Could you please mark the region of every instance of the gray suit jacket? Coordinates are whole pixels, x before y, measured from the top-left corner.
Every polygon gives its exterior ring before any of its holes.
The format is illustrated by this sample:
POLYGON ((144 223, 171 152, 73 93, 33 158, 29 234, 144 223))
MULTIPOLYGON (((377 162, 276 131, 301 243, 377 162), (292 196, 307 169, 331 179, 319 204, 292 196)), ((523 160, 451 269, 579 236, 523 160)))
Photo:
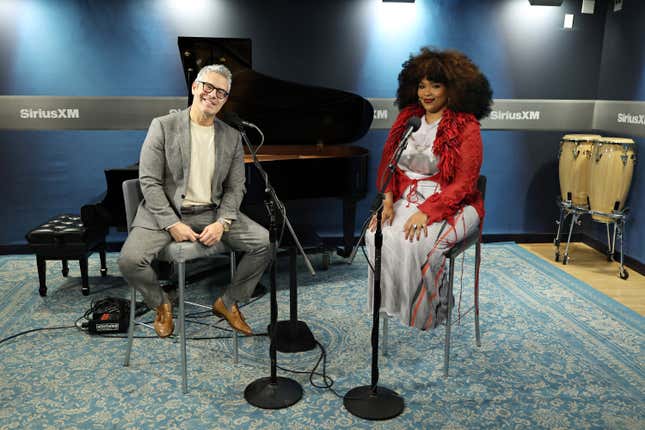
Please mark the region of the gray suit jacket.
MULTIPOLYGON (((181 220, 180 208, 185 197, 190 165, 191 148, 189 108, 185 110, 153 119, 142 147, 139 166, 139 178, 144 198, 139 206, 132 226, 142 227, 150 229, 163 229, 181 220)), ((222 217, 232 220, 237 219, 240 205, 245 192, 245 179, 242 140, 238 131, 216 118, 214 123, 215 131, 215 168, 212 186, 212 201, 217 207, 216 218, 222 217)))

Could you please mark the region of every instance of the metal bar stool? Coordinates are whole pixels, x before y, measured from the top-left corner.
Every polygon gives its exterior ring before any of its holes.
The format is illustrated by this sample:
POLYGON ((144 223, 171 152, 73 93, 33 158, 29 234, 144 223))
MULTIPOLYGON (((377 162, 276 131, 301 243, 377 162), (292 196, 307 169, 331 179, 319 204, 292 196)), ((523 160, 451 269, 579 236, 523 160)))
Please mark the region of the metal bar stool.
MULTIPOLYGON (((475 265, 474 296, 474 303, 473 307, 464 312, 464 315, 474 309, 476 345, 480 348, 481 344, 479 318, 479 272, 481 261, 481 244, 482 232, 480 223, 480 228, 443 253, 449 261, 448 302, 447 317, 445 323, 444 366, 444 377, 448 376, 451 334, 452 318, 452 304, 450 299, 453 295, 454 281, 454 268, 456 258, 474 245, 475 247, 475 265)), ((384 313, 383 324, 383 354, 387 356, 388 320, 388 316, 384 313)), ((484 198, 486 187, 486 176, 480 175, 478 179, 477 187, 484 198)))
MULTIPOLYGON (((169 262, 174 264, 178 278, 178 302, 179 311, 177 317, 177 323, 180 340, 181 364, 182 383, 181 388, 183 394, 187 393, 187 369, 185 323, 185 304, 211 310, 211 306, 196 303, 185 300, 186 271, 186 263, 197 258, 210 257, 214 255, 226 252, 230 253, 230 260, 231 280, 235 273, 235 252, 231 250, 222 243, 211 247, 205 247, 199 243, 187 242, 172 242, 163 249, 158 258, 161 261, 169 262)), ((140 201, 143 199, 138 179, 124 181, 122 186, 125 204, 127 225, 129 231, 140 201)), ((124 362, 124 366, 129 366, 135 325, 139 325, 154 328, 150 325, 135 319, 135 312, 137 291, 130 286, 131 293, 130 304, 130 313, 127 348, 124 362)), ((234 355, 234 363, 238 364, 238 333, 233 329, 234 355)))

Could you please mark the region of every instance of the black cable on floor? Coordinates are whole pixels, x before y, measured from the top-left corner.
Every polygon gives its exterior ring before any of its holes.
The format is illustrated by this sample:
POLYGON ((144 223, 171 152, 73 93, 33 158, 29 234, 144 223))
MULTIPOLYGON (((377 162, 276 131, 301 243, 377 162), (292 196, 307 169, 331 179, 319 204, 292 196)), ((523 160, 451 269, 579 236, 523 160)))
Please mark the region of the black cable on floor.
POLYGON ((327 355, 324 346, 316 340, 315 341, 321 352, 319 357, 316 363, 312 369, 308 371, 295 370, 277 366, 277 368, 283 371, 295 374, 308 374, 310 385, 316 388, 329 390, 335 395, 340 398, 344 398, 344 396, 339 394, 333 387, 334 381, 326 372, 327 362, 327 355), (324 382, 320 385, 313 380, 315 376, 321 377, 324 382), (322 361, 322 373, 316 371, 320 365, 322 361))
MULTIPOLYGON (((345 398, 341 395, 333 388, 334 381, 331 377, 327 375, 327 355, 324 346, 316 340, 315 341, 321 352, 319 357, 316 363, 312 369, 308 371, 295 370, 277 366, 280 370, 291 373, 298 374, 308 374, 310 385, 316 388, 329 390, 335 395, 340 398, 345 398), (313 380, 316 376, 322 378, 323 383, 319 384, 313 380), (322 373, 317 371, 322 362, 322 373)), ((74 326, 43 327, 27 330, 10 336, 0 340, 0 344, 23 335, 39 331, 66 329, 70 329, 74 328, 82 330, 77 324, 85 315, 78 318, 74 326)), ((207 340, 230 339, 234 336, 230 335, 228 336, 200 337, 187 337, 186 340, 207 340)), ((104 338, 114 338, 123 339, 128 337, 127 335, 97 334, 97 336, 104 338)), ((159 336, 134 336, 134 338, 141 339, 155 339, 159 336)), ((246 337, 253 337, 268 336, 268 333, 258 333, 246 337)), ((210 326, 210 324, 201 323, 197 321, 192 322, 210 326)), ((227 331, 233 330, 217 327, 215 327, 227 331)), ((91 313, 92 309, 85 313, 87 314, 91 313)), ((178 336, 174 335, 169 338, 175 338, 178 336)))
POLYGON ((39 331, 56 330, 61 329, 65 329, 78 328, 76 327, 78 326, 75 325, 71 326, 66 326, 48 327, 44 327, 27 330, 10 336, 0 340, 0 344, 23 335, 39 331))

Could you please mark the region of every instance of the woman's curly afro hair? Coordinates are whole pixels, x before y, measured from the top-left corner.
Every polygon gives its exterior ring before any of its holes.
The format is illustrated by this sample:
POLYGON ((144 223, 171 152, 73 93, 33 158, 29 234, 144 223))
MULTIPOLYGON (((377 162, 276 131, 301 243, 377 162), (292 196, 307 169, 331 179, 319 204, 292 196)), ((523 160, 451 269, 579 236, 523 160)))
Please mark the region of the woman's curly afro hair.
POLYGON ((396 105, 401 109, 410 105, 418 103, 417 88, 420 81, 424 79, 446 85, 448 93, 448 108, 456 112, 472 113, 477 119, 482 119, 490 113, 492 101, 492 91, 488 80, 468 57, 459 51, 453 50, 440 51, 432 48, 422 47, 419 55, 412 55, 402 66, 403 68, 398 77, 399 85, 397 91, 396 105))

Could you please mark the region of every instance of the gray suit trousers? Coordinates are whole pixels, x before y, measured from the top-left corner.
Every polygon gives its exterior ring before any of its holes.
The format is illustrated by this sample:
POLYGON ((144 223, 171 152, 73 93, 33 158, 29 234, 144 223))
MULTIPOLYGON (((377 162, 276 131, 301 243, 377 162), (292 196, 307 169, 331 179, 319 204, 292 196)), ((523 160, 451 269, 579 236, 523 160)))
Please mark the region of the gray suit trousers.
MULTIPOLYGON (((269 241, 269 234, 266 229, 240 212, 238 217, 232 224, 229 232, 224 232, 221 241, 233 250, 245 253, 239 263, 234 278, 222 297, 227 307, 234 303, 247 301, 251 296, 271 258, 271 245, 269 241)), ((166 230, 156 230, 139 227, 134 227, 130 232, 122 248, 118 263, 122 274, 128 283, 142 294, 145 302, 151 309, 155 309, 167 299, 159 283, 157 275, 151 266, 152 262, 159 254, 161 250, 173 240, 171 235, 166 230)), ((183 215, 181 220, 199 234, 209 224, 215 221, 215 211, 208 211, 197 215, 183 215)))

